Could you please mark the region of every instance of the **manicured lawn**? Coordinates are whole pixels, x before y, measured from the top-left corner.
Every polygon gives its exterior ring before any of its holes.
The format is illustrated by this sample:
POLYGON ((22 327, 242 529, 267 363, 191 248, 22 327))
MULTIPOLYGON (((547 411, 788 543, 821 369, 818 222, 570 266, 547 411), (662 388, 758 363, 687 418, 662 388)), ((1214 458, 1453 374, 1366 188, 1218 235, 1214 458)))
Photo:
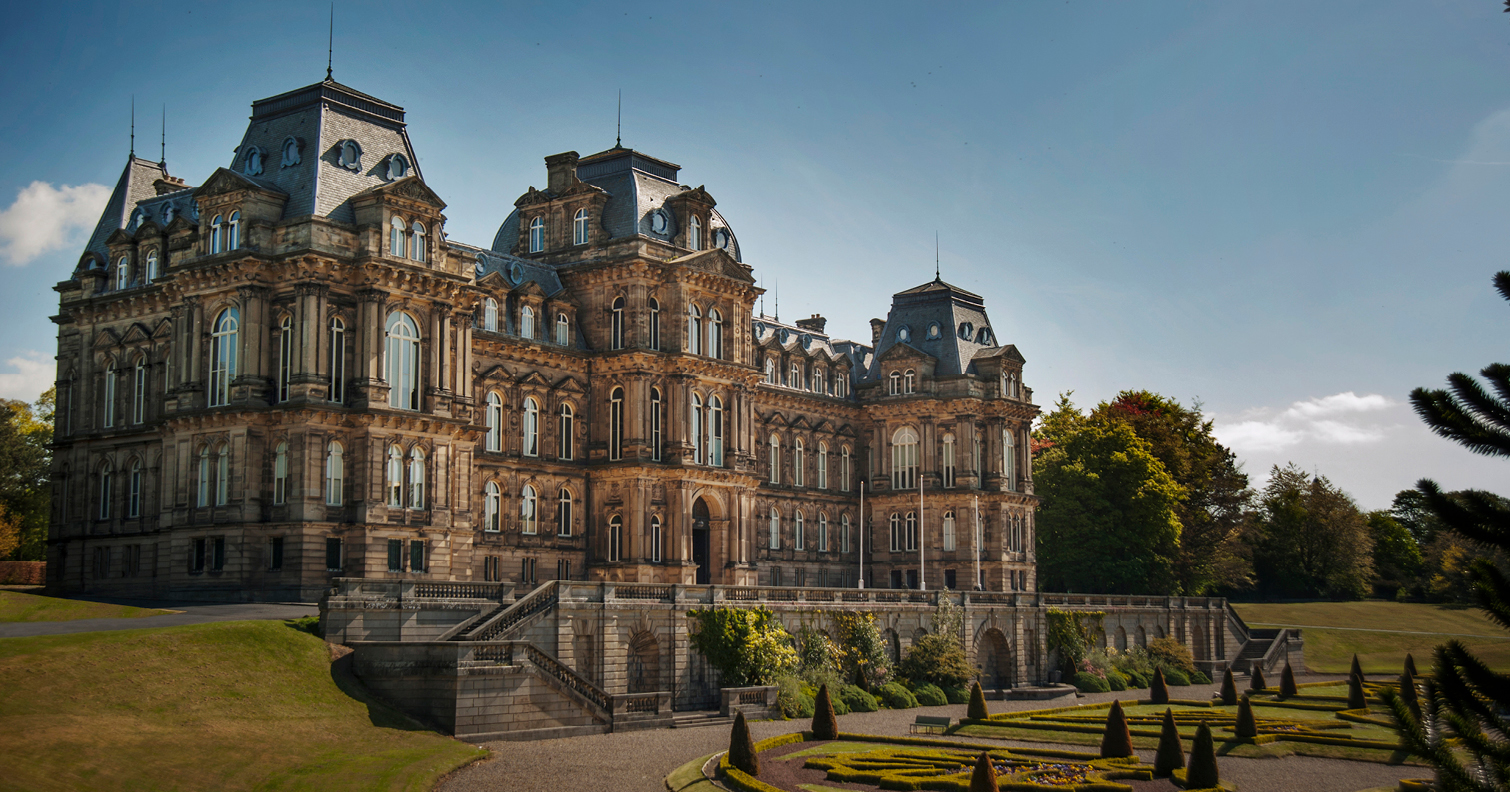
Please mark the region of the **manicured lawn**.
POLYGON ((97 618, 135 618, 168 614, 169 611, 58 598, 11 591, 0 591, 0 622, 66 621, 97 618))
POLYGON ((0 790, 110 789, 115 790, 429 790, 441 775, 485 754, 476 748, 429 731, 375 701, 368 700, 339 664, 332 665, 326 643, 280 622, 252 621, 0 640, 0 775, 0 790))
POLYGON ((1487 619, 1481 610, 1452 608, 1429 604, 1368 601, 1360 602, 1262 603, 1233 603, 1233 607, 1251 627, 1309 625, 1304 629, 1306 668, 1323 673, 1347 673, 1353 654, 1357 654, 1366 674, 1399 674, 1406 654, 1412 652, 1421 671, 1430 669, 1433 647, 1452 639, 1461 641, 1490 666, 1498 670, 1510 670, 1510 634, 1487 619))

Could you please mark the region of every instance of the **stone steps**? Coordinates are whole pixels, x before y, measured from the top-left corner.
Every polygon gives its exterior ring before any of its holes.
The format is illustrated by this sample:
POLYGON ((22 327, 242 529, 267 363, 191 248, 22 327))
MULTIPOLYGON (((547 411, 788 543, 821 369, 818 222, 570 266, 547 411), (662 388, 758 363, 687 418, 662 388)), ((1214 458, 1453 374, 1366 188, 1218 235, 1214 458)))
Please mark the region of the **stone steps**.
POLYGON ((734 719, 723 715, 716 711, 684 712, 674 714, 671 728, 693 728, 713 726, 732 726, 734 719))

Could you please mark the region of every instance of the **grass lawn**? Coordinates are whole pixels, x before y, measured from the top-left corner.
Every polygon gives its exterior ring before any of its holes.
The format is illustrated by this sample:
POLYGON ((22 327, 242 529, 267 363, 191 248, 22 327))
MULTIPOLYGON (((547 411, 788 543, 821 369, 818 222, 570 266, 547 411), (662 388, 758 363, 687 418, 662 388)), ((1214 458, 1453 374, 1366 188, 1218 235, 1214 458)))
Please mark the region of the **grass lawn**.
POLYGON ((365 695, 344 671, 345 661, 333 665, 325 642, 277 621, 244 621, 164 628, 0 640, 0 746, 0 790, 110 789, 115 790, 429 790, 442 774, 484 755, 481 750, 427 730, 365 695))
POLYGON ((27 593, 0 590, 0 622, 66 621, 97 618, 135 618, 168 614, 170 611, 48 597, 27 593))
POLYGON ((1321 673, 1347 673, 1353 654, 1357 654, 1366 674, 1400 674, 1406 653, 1413 653, 1421 671, 1429 668, 1434 647, 1452 638, 1461 641, 1494 670, 1510 670, 1510 634, 1491 622, 1477 608, 1457 608, 1431 604, 1366 601, 1360 602, 1232 603, 1233 607, 1251 627, 1310 625, 1303 629, 1306 667, 1321 673))

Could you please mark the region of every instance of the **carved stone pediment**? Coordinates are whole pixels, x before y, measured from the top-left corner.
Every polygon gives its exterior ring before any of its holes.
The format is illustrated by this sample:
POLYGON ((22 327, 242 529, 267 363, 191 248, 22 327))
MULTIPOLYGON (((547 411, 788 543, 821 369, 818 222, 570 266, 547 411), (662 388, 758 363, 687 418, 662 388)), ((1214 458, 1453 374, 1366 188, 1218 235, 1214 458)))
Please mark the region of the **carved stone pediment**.
POLYGON ((515 379, 519 385, 526 385, 539 387, 548 389, 550 385, 549 381, 538 371, 531 371, 515 379))
POLYGON ((715 248, 688 254, 672 260, 671 264, 677 264, 749 283, 754 283, 750 267, 738 261, 726 251, 720 248, 715 248))
POLYGON ((545 292, 538 282, 530 279, 514 289, 516 295, 544 298, 545 292))
POLYGON ((763 423, 772 427, 787 427, 788 423, 785 417, 780 412, 773 412, 764 419, 763 423))
POLYGON ((172 324, 171 319, 163 318, 151 332, 152 339, 167 339, 171 338, 172 330, 172 324))
POLYGON ((977 361, 998 358, 1019 364, 1025 363, 1025 359, 1013 344, 981 350, 974 355, 972 359, 977 361))
POLYGON ((477 285, 484 288, 492 290, 496 289, 501 292, 507 292, 510 288, 506 280, 500 272, 494 271, 482 277, 477 280, 477 285))
POLYGON ((113 330, 108 327, 99 331, 95 336, 92 342, 93 349, 100 350, 115 347, 121 345, 121 337, 113 330))
POLYGON ((554 194, 548 191, 541 191, 531 186, 526 193, 516 200, 514 204, 517 208, 521 208, 549 203, 555 198, 554 194))
POLYGON ((438 211, 443 210, 446 206, 445 202, 435 193, 416 175, 411 175, 386 184, 379 185, 363 191, 352 199, 365 195, 389 195, 422 203, 432 206, 438 211))
POLYGON ((577 379, 570 377, 566 377, 556 383, 554 387, 558 391, 577 394, 584 394, 587 392, 583 385, 577 379))
POLYGON ((149 340, 151 336, 151 331, 144 325, 140 323, 132 323, 127 329, 120 342, 124 344, 141 343, 149 340))
POLYGON ((513 380, 513 375, 503 364, 496 364, 483 371, 478 378, 483 381, 498 381, 513 380))
POLYGON ((937 358, 905 343, 897 343, 880 356, 882 361, 897 361, 910 360, 932 362, 937 363, 937 358))
POLYGON ((205 183, 193 191, 192 195, 197 199, 241 191, 250 190, 286 197, 286 192, 254 180, 240 173, 222 167, 217 169, 205 183))

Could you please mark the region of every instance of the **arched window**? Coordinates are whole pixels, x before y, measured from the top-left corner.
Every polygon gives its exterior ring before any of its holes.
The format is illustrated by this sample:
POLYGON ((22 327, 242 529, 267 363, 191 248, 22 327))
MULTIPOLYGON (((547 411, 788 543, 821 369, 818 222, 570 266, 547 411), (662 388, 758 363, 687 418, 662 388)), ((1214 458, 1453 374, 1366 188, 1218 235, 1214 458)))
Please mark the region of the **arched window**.
POLYGON ((1011 428, 1002 428, 1002 474, 1009 491, 1016 491, 1015 463, 1016 457, 1013 436, 1011 428))
POLYGON ((230 251, 239 249, 240 245, 240 235, 241 225, 239 212, 233 212, 230 216, 227 226, 226 235, 226 249, 230 251))
POLYGON ((573 245, 584 245, 588 244, 588 211, 585 209, 580 209, 574 214, 573 227, 573 245))
POLYGON ((542 217, 534 217, 529 224, 529 252, 534 253, 543 251, 544 245, 544 223, 542 217))
POLYGON ((652 461, 660 461, 662 457, 663 435, 663 407, 660 389, 652 387, 650 393, 650 436, 652 461))
POLYGON ((565 346, 569 344, 569 324, 568 317, 563 313, 559 313, 556 320, 555 339, 555 343, 561 346, 565 346))
POLYGON ((500 509, 501 495, 499 487, 496 483, 490 481, 485 484, 483 516, 484 531, 495 532, 500 531, 500 509))
POLYGON ((212 484, 210 450, 208 446, 203 446, 200 451, 198 459, 198 474, 196 484, 196 506, 201 508, 210 506, 211 484, 212 484))
POLYGON ((703 464, 704 460, 703 423, 703 405, 699 395, 693 393, 691 397, 689 438, 693 447, 692 460, 693 464, 703 464))
POLYGON ((330 368, 329 391, 328 397, 330 401, 340 403, 344 400, 345 323, 338 317, 331 319, 330 330, 331 335, 330 356, 330 368))
POLYGON ((798 438, 794 440, 793 471, 793 482, 795 486, 805 486, 805 448, 802 439, 798 438))
POLYGON ((494 299, 490 297, 485 299, 483 309, 483 320, 482 329, 492 332, 498 332, 498 302, 494 299))
POLYGON ((343 446, 338 441, 330 441, 328 445, 325 473, 325 504, 333 506, 340 506, 343 502, 344 476, 343 446))
POLYGON ((524 401, 524 416, 522 432, 522 454, 527 457, 535 457, 539 455, 539 410, 538 403, 534 397, 527 397, 524 401))
POLYGON ((425 505, 425 455, 420 448, 416 447, 411 450, 409 458, 409 495, 408 504, 411 509, 423 509, 425 505))
POLYGON ((943 517, 943 550, 947 552, 954 551, 956 547, 955 522, 954 512, 952 511, 946 511, 943 517))
POLYGON ((765 381, 769 384, 777 384, 776 381, 775 367, 774 360, 770 357, 765 358, 765 381))
POLYGON ((792 388, 800 389, 804 386, 800 363, 793 359, 790 368, 790 373, 787 385, 792 388))
POLYGON ((942 442, 942 473, 944 487, 955 487, 955 459, 956 449, 955 438, 952 433, 945 433, 942 442))
POLYGON ((538 504, 537 493, 531 485, 525 484, 521 490, 521 510, 520 514, 521 520, 521 533, 528 535, 533 535, 537 533, 537 522, 538 504))
POLYGON ((891 371, 889 378, 890 385, 889 390, 889 395, 899 395, 901 391, 900 378, 900 373, 896 371, 891 371))
POLYGON ((817 463, 817 485, 819 489, 828 489, 828 462, 827 464, 828 451, 826 443, 820 442, 817 452, 816 465, 817 463))
POLYGON ((391 508, 398 508, 402 506, 403 486, 403 455, 401 449, 396 445, 392 445, 389 449, 387 460, 386 475, 387 506, 391 508))
POLYGON ((487 427, 486 444, 486 450, 492 452, 501 452, 502 402, 500 395, 495 392, 489 392, 486 397, 485 422, 487 427))
POLYGON ((698 217, 692 216, 689 221, 688 234, 688 245, 691 250, 699 252, 702 248, 702 225, 698 217))
POLYGON ((525 339, 534 340, 535 334, 535 313, 532 307, 527 305, 520 308, 520 321, 519 328, 520 336, 525 339))
POLYGON ((723 325, 720 312, 716 309, 710 308, 708 314, 708 337, 707 352, 708 356, 719 359, 723 358, 723 325))
POLYGON ((224 251, 224 224, 222 215, 216 215, 211 222, 210 239, 210 254, 217 254, 224 251))
POLYGON ((286 441, 282 441, 276 446, 274 464, 274 482, 273 503, 280 505, 286 503, 288 486, 288 445, 286 441))
POLYGON ((102 467, 100 474, 100 484, 98 510, 98 518, 102 520, 110 519, 111 513, 112 485, 112 469, 108 463, 102 467))
POLYGON ((650 560, 657 563, 662 561, 663 547, 663 533, 661 520, 658 515, 652 515, 650 522, 650 542, 651 556, 650 560))
POLYGON ((609 562, 619 562, 622 557, 622 518, 617 515, 612 515, 609 520, 607 535, 607 541, 608 545, 607 552, 609 562))
POLYGON ((159 276, 159 256, 157 251, 154 250, 148 253, 146 260, 145 282, 150 283, 156 280, 159 276))
POLYGON ((418 389, 420 354, 420 333, 414 319, 404 312, 392 312, 386 322, 387 341, 386 374, 390 389, 389 406, 400 409, 415 410, 419 408, 418 389))
POLYGON ((851 522, 848 514, 844 514, 841 517, 840 552, 847 555, 851 550, 851 522))
POLYGON ((609 455, 610 460, 621 460, 623 455, 624 419, 624 393, 622 388, 616 387, 611 391, 610 402, 610 422, 609 455))
POLYGON ((847 397, 848 375, 842 371, 836 371, 834 374, 834 394, 836 397, 843 398, 847 397))
POLYGON ((391 218, 390 239, 390 255, 397 257, 404 256, 406 249, 406 241, 405 237, 406 225, 405 221, 399 217, 395 216, 391 218))
POLYGON ((571 492, 563 486, 559 491, 558 530, 558 536, 567 537, 572 536, 573 514, 573 498, 571 492))
POLYGON ((280 324, 277 390, 277 402, 287 401, 290 397, 290 390, 294 351, 293 346, 294 339, 292 318, 286 315, 280 324))
POLYGON ((889 548, 891 552, 900 552, 902 549, 903 541, 900 518, 896 513, 892 513, 889 518, 889 548))
POLYGON ((769 481, 773 484, 780 484, 780 442, 779 438, 776 434, 772 434, 769 439, 769 481))
POLYGON ((120 290, 128 288, 130 284, 130 270, 128 258, 123 256, 119 260, 116 267, 116 289, 120 290))
POLYGON ((769 512, 768 539, 768 549, 777 550, 781 548, 780 523, 780 517, 778 509, 773 506, 769 512))
POLYGON ((978 477, 983 474, 982 463, 983 458, 982 439, 980 433, 976 432, 974 436, 973 453, 972 457, 973 469, 978 477))
POLYGON ((825 512, 820 512, 818 519, 818 548, 819 552, 829 552, 828 524, 828 519, 825 512))
POLYGON ((906 516, 906 550, 911 551, 916 551, 918 546, 918 528, 915 512, 908 512, 906 516))
POLYGON ((724 463, 724 425, 725 417, 721 400, 717 395, 709 398, 709 464, 716 467, 722 467, 724 463))
POLYGON ((216 497, 215 502, 218 507, 228 504, 228 497, 230 473, 230 450, 228 444, 223 444, 219 447, 216 474, 216 497))
POLYGON ((143 424, 145 417, 145 411, 148 381, 145 357, 137 357, 133 373, 133 400, 132 419, 134 424, 143 424))
POLYGON ((574 412, 572 406, 567 403, 562 403, 560 413, 558 447, 558 460, 572 460, 574 456, 574 444, 573 440, 574 426, 574 412))
POLYGON ((648 345, 651 350, 659 351, 661 349, 660 338, 660 310, 658 300, 653 297, 648 299, 649 323, 649 332, 648 345))
POLYGON ((212 332, 210 358, 209 406, 218 406, 227 404, 229 400, 229 385, 237 375, 239 312, 235 307, 229 307, 220 312, 212 325, 212 332))
POLYGON ((612 303, 611 318, 610 348, 615 350, 624 349, 624 317, 625 301, 623 297, 616 297, 612 303))
POLYGON ((903 427, 895 432, 892 439, 892 489, 897 490, 911 489, 917 485, 918 446, 917 433, 910 427, 903 427))
POLYGON ((128 482, 127 518, 140 518, 141 508, 142 474, 140 461, 133 459, 128 482))
POLYGON ((426 262, 426 229, 424 225, 416 221, 411 228, 412 232, 410 250, 410 258, 417 262, 426 262))
POLYGON ((826 395, 829 393, 828 383, 824 369, 820 366, 814 366, 812 374, 812 390, 826 395))
POLYGON ((913 369, 907 369, 904 375, 904 392, 907 394, 915 393, 916 389, 915 384, 915 373, 913 369))
POLYGON ((687 350, 688 354, 701 354, 701 332, 702 328, 701 313, 696 305, 689 303, 688 308, 688 329, 687 350))
POLYGON ((797 551, 801 551, 805 550, 805 530, 804 515, 802 511, 798 510, 795 515, 794 520, 794 546, 797 551))
POLYGON ((849 446, 842 446, 841 451, 840 490, 844 492, 850 492, 851 483, 851 452, 849 446))

